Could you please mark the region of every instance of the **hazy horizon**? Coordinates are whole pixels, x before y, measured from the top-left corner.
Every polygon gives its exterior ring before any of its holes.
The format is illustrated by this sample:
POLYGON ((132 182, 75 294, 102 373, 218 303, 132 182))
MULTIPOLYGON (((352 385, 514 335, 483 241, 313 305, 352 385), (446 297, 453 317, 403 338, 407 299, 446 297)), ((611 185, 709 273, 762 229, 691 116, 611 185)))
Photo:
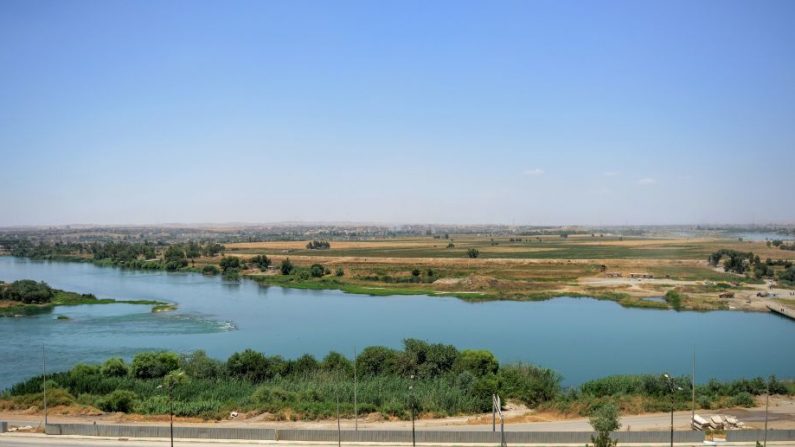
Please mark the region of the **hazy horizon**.
POLYGON ((246 228, 267 227, 316 226, 320 227, 329 226, 367 226, 382 227, 419 226, 442 227, 515 227, 560 228, 624 228, 628 227, 639 228, 653 228, 702 227, 706 230, 717 228, 758 228, 763 230, 773 227, 790 227, 795 226, 795 222, 741 223, 721 223, 717 222, 689 223, 631 224, 599 225, 584 223, 568 223, 541 225, 531 224, 494 223, 484 222, 477 223, 429 222, 389 222, 367 221, 275 221, 273 222, 171 222, 149 223, 77 223, 55 224, 25 225, 10 225, 0 226, 0 230, 14 229, 65 228, 77 229, 83 228, 246 228))
POLYGON ((41 1, 0 2, 0 222, 0 226, 109 225, 159 225, 170 222, 362 222, 435 224, 572 225, 693 225, 795 223, 792 191, 795 148, 795 2, 784 1, 424 2, 281 2, 41 1))

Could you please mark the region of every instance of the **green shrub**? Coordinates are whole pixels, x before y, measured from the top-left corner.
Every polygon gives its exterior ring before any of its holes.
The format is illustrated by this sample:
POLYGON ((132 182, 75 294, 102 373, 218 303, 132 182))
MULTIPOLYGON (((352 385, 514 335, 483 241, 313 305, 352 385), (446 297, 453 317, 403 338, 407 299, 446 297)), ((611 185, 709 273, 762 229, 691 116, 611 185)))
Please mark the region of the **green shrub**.
POLYGON ((100 373, 100 367, 96 365, 81 364, 77 364, 70 370, 69 375, 70 379, 74 381, 84 380, 86 378, 92 378, 100 373))
POLYGON ((256 404, 258 409, 270 412, 277 412, 286 408, 296 400, 296 393, 287 391, 280 387, 271 385, 262 385, 256 390, 252 396, 252 400, 256 404))
POLYGON ((393 349, 381 346, 371 346, 364 349, 356 359, 356 363, 357 371, 363 376, 373 376, 396 373, 399 359, 398 353, 393 349))
POLYGON ((17 301, 27 304, 42 303, 47 303, 51 301, 56 291, 44 282, 36 282, 32 280, 19 280, 11 283, 0 288, 0 297, 6 300, 17 301))
POLYGON ((308 354, 304 354, 293 362, 291 363, 290 372, 291 374, 302 375, 307 375, 316 371, 320 369, 320 364, 313 356, 308 354))
POLYGON ((529 406, 534 407, 541 403, 554 399, 560 391, 561 376, 552 370, 525 364, 506 365, 499 369, 499 374, 501 393, 504 398, 513 398, 518 399, 529 406))
POLYGON ((753 397, 750 393, 746 392, 741 392, 733 397, 731 402, 733 406, 737 406, 749 408, 754 406, 755 402, 753 397))
POLYGON ((232 354, 228 360, 226 366, 230 374, 234 377, 251 381, 258 382, 273 376, 268 360, 264 354, 249 349, 247 349, 241 352, 232 354))
POLYGON ((262 271, 266 271, 271 264, 271 260, 267 256, 263 255, 256 255, 248 261, 258 267, 262 271))
POLYGON ((216 275, 220 273, 220 272, 219 268, 214 265, 210 264, 203 266, 201 273, 205 275, 216 275))
POLYGON ((666 301, 673 309, 677 311, 681 310, 682 306, 682 301, 685 296, 675 290, 671 290, 666 293, 664 297, 666 301))
POLYGON ((116 390, 98 401, 97 404, 100 409, 107 412, 122 412, 127 413, 132 411, 134 404, 137 399, 136 393, 126 390, 116 390))
POLYGON ((294 269, 294 265, 292 263, 289 259, 290 258, 285 258, 282 262, 280 266, 280 270, 283 275, 287 275, 291 274, 294 269))
POLYGON ((163 377, 170 372, 179 368, 179 358, 176 353, 168 352, 143 352, 136 355, 133 359, 131 367, 132 375, 137 378, 146 379, 163 377))
POLYGON ((326 372, 347 375, 353 374, 353 363, 341 354, 337 352, 332 351, 323 358, 320 365, 321 369, 326 372))
POLYGON ((100 370, 102 375, 106 377, 123 377, 129 375, 129 369, 122 358, 110 358, 103 364, 100 370))
POLYGON ((460 353, 456 360, 455 367, 456 371, 470 371, 476 376, 481 377, 490 374, 496 373, 499 368, 499 364, 497 360, 491 352, 484 350, 465 350, 460 353))
POLYGON ((233 256, 229 256, 227 257, 223 257, 220 261, 220 266, 223 272, 226 273, 231 269, 238 269, 242 268, 242 263, 240 258, 233 256))
POLYGON ((225 373, 225 365, 221 362, 211 358, 202 350, 198 350, 182 356, 180 360, 180 367, 190 378, 209 379, 221 378, 225 373))
POLYGON ((324 267, 320 264, 312 264, 310 268, 310 274, 312 277, 319 278, 323 276, 324 276, 325 271, 324 267))

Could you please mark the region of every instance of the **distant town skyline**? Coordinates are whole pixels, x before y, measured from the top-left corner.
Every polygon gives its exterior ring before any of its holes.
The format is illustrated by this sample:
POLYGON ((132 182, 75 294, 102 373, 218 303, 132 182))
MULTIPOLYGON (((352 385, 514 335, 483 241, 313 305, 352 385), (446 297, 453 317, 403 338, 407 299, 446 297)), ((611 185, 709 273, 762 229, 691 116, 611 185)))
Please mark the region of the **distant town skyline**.
POLYGON ((795 223, 792 193, 795 135, 795 1, 669 1, 331 2, 285 1, 188 2, 6 1, 0 7, 0 226, 77 224, 128 225, 183 223, 365 222, 386 224, 626 225, 795 223))

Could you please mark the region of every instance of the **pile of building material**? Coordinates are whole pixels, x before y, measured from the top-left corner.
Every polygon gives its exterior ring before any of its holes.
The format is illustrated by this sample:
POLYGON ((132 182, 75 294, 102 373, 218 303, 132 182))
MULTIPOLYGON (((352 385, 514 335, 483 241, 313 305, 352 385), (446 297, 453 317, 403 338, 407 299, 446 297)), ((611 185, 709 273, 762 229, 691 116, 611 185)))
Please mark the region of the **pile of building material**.
POLYGON ((710 430, 736 430, 744 428, 744 423, 740 421, 734 416, 716 415, 711 416, 708 418, 703 417, 695 413, 692 423, 692 428, 699 431, 710 430))

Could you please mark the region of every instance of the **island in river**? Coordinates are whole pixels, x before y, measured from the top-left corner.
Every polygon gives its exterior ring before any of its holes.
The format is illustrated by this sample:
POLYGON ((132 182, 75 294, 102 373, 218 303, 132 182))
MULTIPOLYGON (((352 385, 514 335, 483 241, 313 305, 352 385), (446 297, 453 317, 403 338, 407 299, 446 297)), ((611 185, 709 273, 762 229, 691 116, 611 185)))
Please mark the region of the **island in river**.
MULTIPOLYGON (((0 317, 19 317, 50 312, 57 306, 71 306, 91 304, 129 304, 152 305, 152 312, 159 312, 173 310, 177 307, 174 304, 155 300, 118 300, 107 298, 99 299, 95 295, 87 293, 79 293, 61 290, 50 287, 47 283, 24 279, 6 284, 0 280, 0 317)), ((58 319, 69 319, 60 315, 58 319)))

